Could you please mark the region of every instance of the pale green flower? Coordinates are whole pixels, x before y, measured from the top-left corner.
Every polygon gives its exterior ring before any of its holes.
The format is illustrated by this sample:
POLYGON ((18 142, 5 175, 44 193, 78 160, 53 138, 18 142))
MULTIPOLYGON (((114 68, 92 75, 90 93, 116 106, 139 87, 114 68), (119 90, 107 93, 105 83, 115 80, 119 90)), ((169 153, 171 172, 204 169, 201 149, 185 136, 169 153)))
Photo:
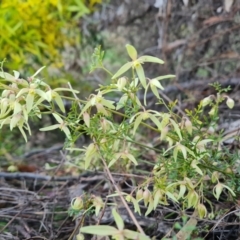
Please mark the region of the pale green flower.
POLYGON ((150 62, 162 64, 164 63, 164 61, 158 58, 151 56, 142 56, 138 58, 136 49, 131 45, 127 44, 126 47, 128 54, 132 60, 132 61, 125 64, 117 71, 112 78, 113 79, 115 79, 120 76, 131 68, 132 68, 136 71, 140 81, 143 87, 146 88, 147 84, 146 85, 146 80, 144 72, 142 65, 145 62, 150 62))
POLYGON ((56 120, 57 120, 58 124, 56 124, 43 128, 40 129, 40 131, 46 131, 53 130, 58 128, 64 132, 67 138, 71 140, 71 134, 69 128, 67 127, 67 123, 63 121, 63 119, 58 115, 54 113, 51 115, 53 115, 56 120))

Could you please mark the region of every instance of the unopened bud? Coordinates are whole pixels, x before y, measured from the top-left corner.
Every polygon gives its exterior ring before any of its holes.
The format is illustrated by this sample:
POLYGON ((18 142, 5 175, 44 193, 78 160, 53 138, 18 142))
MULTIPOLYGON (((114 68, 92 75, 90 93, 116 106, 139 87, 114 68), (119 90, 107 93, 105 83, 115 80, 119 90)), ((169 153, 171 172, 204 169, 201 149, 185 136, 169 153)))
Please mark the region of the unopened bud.
POLYGON ((212 183, 214 183, 218 181, 219 177, 219 173, 216 171, 215 170, 212 174, 211 179, 212 183))
POLYGON ((231 110, 234 106, 234 100, 228 97, 226 103, 227 105, 231 110))
POLYGON ((3 98, 8 97, 8 95, 12 92, 9 90, 3 90, 2 95, 3 98))
POLYGON ((216 112, 216 108, 214 107, 213 106, 211 110, 210 110, 208 114, 211 116, 213 116, 216 112))
POLYGON ((90 115, 86 112, 83 113, 83 118, 84 122, 89 129, 90 126, 90 115))
POLYGON ((72 200, 71 205, 72 209, 77 210, 81 210, 83 207, 83 201, 81 197, 77 197, 73 199, 72 200))
POLYGON ((127 79, 124 77, 120 77, 122 78, 119 78, 117 83, 117 87, 119 91, 123 91, 122 90, 125 86, 127 82, 127 79))
POLYGON ((143 190, 142 189, 138 189, 137 193, 136 194, 136 200, 139 200, 143 198, 143 190))
POLYGON ((223 185, 220 183, 219 183, 214 187, 213 192, 213 193, 217 200, 219 200, 219 198, 223 190, 223 185))
POLYGON ((185 127, 187 131, 191 136, 192 134, 192 130, 193 126, 192 128, 192 122, 188 119, 186 119, 185 123, 185 127))
POLYGON ((151 192, 147 189, 145 189, 145 192, 144 190, 143 195, 144 204, 146 207, 148 203, 151 196, 151 192))
POLYGON ((196 191, 192 190, 191 190, 188 195, 187 197, 188 203, 188 208, 192 207, 196 207, 197 203, 198 203, 199 197, 196 191))
POLYGON ((201 102, 203 107, 208 106, 206 105, 210 105, 208 104, 212 102, 213 95, 211 95, 207 97, 202 100, 202 102, 201 102))
POLYGON ((76 240, 84 240, 85 239, 83 234, 80 233, 76 235, 76 240))
POLYGON ((168 126, 166 126, 161 130, 161 134, 160 139, 161 141, 165 140, 166 137, 169 130, 168 126))
POLYGON ((207 210, 204 204, 200 203, 197 205, 197 207, 198 213, 200 218, 203 219, 205 216, 206 218, 207 212, 207 210))
POLYGON ((107 131, 109 127, 109 123, 108 122, 105 118, 101 118, 101 121, 100 122, 103 132, 106 132, 107 131))

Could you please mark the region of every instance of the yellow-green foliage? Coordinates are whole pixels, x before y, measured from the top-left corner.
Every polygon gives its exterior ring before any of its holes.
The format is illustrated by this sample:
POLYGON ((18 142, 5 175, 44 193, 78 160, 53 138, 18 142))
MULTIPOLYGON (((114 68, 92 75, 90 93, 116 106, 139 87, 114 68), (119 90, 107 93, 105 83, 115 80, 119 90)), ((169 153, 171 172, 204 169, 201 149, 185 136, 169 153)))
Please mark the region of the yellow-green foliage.
POLYGON ((58 67, 62 65, 60 54, 60 51, 65 44, 72 45, 79 41, 80 33, 77 20, 82 16, 91 12, 96 3, 101 3, 101 0, 92 0, 87 3, 83 0, 71 0, 67 1, 55 0, 2 0, 0 4, 0 50, 0 60, 7 58, 6 66, 11 69, 18 69, 25 64, 40 63, 38 64, 45 65, 51 63, 58 67))

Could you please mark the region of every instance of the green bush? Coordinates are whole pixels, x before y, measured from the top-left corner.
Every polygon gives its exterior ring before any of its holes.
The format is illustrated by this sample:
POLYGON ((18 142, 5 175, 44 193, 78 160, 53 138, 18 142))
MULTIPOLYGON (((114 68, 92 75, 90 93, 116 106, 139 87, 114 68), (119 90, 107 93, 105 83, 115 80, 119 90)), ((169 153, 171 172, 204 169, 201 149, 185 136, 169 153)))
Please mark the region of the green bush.
POLYGON ((30 72, 36 71, 36 67, 44 65, 52 65, 59 68, 63 65, 61 54, 61 50, 66 46, 75 46, 80 40, 80 31, 78 26, 79 18, 93 11, 95 3, 101 3, 101 0, 92 0, 87 3, 83 0, 72 0, 68 1, 54 0, 47 0, 43 1, 39 0, 28 0, 24 1, 14 0, 10 1, 4 0, 0 2, 0 29, 1 33, 0 46, 0 60, 7 58, 7 62, 4 66, 10 69, 21 69, 26 63, 31 70, 30 72))
MULTIPOLYGON (((144 233, 128 206, 127 202, 133 204, 135 213, 142 214, 139 204, 143 203, 147 208, 145 215, 149 214, 156 209, 159 204, 168 205, 170 201, 181 204, 182 210, 191 208, 195 209, 195 215, 201 218, 212 218, 214 214, 211 198, 214 197, 218 200, 222 196, 233 198, 238 190, 238 182, 235 176, 238 157, 235 157, 222 147, 222 136, 217 130, 220 105, 224 100, 229 108, 233 108, 235 102, 224 93, 229 89, 221 89, 220 84, 213 84, 219 93, 215 96, 211 95, 203 99, 195 109, 178 115, 173 112, 174 103, 167 104, 160 96, 159 91, 164 89, 161 80, 175 77, 172 75, 161 76, 151 79, 147 78, 143 68, 145 62, 163 64, 163 60, 150 56, 138 56, 137 52, 133 46, 127 45, 126 47, 131 60, 125 64, 114 74, 104 67, 103 62, 104 53, 97 47, 93 56, 92 69, 101 68, 111 76, 111 83, 106 86, 100 86, 96 94, 91 94, 87 100, 78 99, 76 90, 59 88, 53 89, 45 82, 36 77, 41 69, 28 79, 19 79, 19 73, 14 70, 14 76, 2 71, 0 75, 1 81, 0 87, 3 91, 0 100, 1 107, 0 120, 0 129, 6 125, 11 129, 18 128, 27 142, 26 130, 31 135, 31 130, 28 123, 29 116, 36 116, 40 119, 43 114, 51 114, 56 120, 57 124, 43 127, 41 131, 59 129, 65 133, 68 140, 67 149, 71 152, 76 151, 80 154, 78 166, 84 165, 85 169, 104 169, 115 188, 116 193, 107 197, 119 197, 123 203, 140 233, 125 230, 123 222, 119 214, 113 209, 113 215, 118 228, 105 226, 83 227, 80 232, 104 235, 111 235, 118 239, 137 239, 149 239, 144 233), (145 180, 130 193, 121 192, 110 173, 119 169, 130 174, 137 169, 142 157, 141 152, 142 151, 152 150, 155 155, 150 176, 145 176, 145 180), (163 112, 147 109, 147 91, 151 91, 156 99, 156 103, 164 105, 167 111, 163 112), (139 141, 139 136, 144 133, 148 128, 157 135, 161 148, 149 145, 149 140, 146 135, 145 141, 139 141), (90 144, 82 149, 75 146, 75 141, 83 134, 87 134, 93 140, 90 144), (75 103, 71 112, 66 117, 63 97, 75 103), (74 98, 61 96, 61 91, 69 91, 73 93, 74 98), (138 92, 144 90, 143 104, 138 97, 138 92), (119 99, 114 101, 108 97, 117 92, 119 99), (128 78, 123 75, 130 70, 132 74, 132 78, 128 78), (120 122, 115 120, 114 115, 118 115, 122 118, 120 122), (44 113, 41 109, 47 109, 44 113)), ((93 208, 97 216, 104 205, 100 197, 82 195, 72 201, 72 212, 87 211, 93 208)))

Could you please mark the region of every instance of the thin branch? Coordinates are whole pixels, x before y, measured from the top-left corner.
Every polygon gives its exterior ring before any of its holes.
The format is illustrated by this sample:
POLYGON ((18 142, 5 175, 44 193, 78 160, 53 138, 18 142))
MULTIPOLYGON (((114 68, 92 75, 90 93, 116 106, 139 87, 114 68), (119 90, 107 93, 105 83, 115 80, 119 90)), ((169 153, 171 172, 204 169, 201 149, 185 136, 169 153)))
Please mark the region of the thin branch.
POLYGON ((102 156, 99 148, 97 144, 96 144, 100 157, 104 165, 104 169, 105 169, 113 185, 121 200, 129 215, 132 220, 140 233, 145 235, 144 231, 143 230, 139 224, 137 220, 129 207, 126 201, 122 195, 122 194, 115 181, 107 165, 105 160, 102 156))

